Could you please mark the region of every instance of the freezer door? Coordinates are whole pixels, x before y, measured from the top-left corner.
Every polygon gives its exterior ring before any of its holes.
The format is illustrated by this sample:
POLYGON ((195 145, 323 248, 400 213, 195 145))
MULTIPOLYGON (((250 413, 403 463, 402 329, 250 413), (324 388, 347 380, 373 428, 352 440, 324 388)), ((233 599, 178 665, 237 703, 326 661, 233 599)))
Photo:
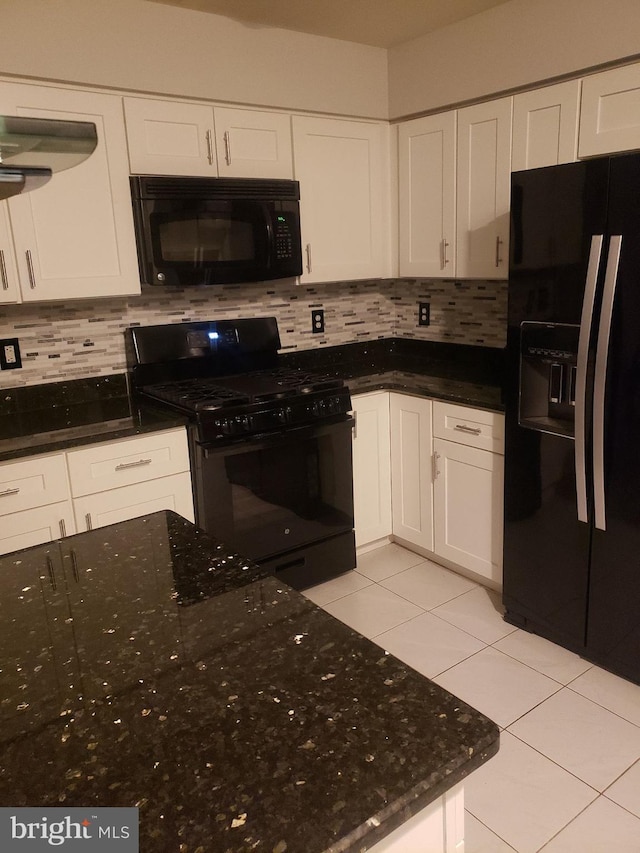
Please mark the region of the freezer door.
POLYGON ((609 206, 609 229, 607 239, 609 292, 603 298, 594 395, 594 484, 597 514, 593 537, 591 570, 588 603, 587 640, 588 655, 613 670, 640 682, 640 155, 612 158, 609 206))

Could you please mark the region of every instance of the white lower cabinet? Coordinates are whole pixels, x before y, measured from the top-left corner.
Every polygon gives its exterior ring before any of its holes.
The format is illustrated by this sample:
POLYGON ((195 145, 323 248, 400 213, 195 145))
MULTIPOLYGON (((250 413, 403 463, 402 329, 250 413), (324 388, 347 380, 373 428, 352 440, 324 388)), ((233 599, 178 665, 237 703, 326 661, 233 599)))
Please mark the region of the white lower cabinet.
POLYGON ((392 535, 391 502, 390 437, 389 392, 381 391, 354 396, 352 402, 355 421, 353 445, 354 512, 356 545, 361 546, 392 535))
POLYGON ((433 489, 432 466, 432 400, 400 394, 390 393, 391 456, 391 476, 393 535, 409 543, 433 551, 433 489))
POLYGON ((186 432, 182 427, 88 446, 74 450, 25 458, 0 464, 0 554, 48 542, 63 536, 164 509, 172 510, 194 522, 194 514, 186 432))

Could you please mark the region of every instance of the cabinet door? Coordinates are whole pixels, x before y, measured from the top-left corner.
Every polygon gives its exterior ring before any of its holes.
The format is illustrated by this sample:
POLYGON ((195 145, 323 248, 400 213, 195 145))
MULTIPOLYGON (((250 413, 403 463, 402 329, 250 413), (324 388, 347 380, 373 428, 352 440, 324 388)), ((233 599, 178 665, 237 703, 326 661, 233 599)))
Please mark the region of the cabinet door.
POLYGON ((21 549, 43 544, 75 532, 74 518, 70 500, 55 503, 2 516, 0 520, 0 553, 4 554, 21 549))
POLYGON ((640 149, 640 63, 614 69, 589 76, 583 79, 579 140, 579 157, 584 157, 640 149))
POLYGON ((172 510, 190 521, 194 523, 194 516, 191 480, 189 473, 182 473, 78 498, 74 499, 74 511, 78 531, 84 531, 126 520, 161 510, 172 510))
POLYGON ((306 253, 302 282, 329 281, 386 277, 389 273, 388 178, 386 166, 388 159, 388 128, 385 124, 310 117, 293 116, 294 176, 300 181, 302 242, 306 253))
POLYGON ((8 207, 6 202, 0 202, 0 303, 13 303, 20 302, 18 273, 16 264, 8 213, 8 207))
POLYGON ((435 438, 434 443, 435 468, 434 511, 435 543, 434 550, 436 554, 474 572, 498 586, 502 585, 503 503, 503 456, 473 447, 435 438))
POLYGON ((508 256, 510 185, 511 122, 512 101, 510 97, 465 108, 458 111, 457 208, 457 276, 470 278, 503 279, 508 275, 508 256))
POLYGON ((185 102, 138 98, 124 98, 124 107, 131 174, 158 174, 196 176, 217 176, 217 165, 213 127, 213 109, 209 106, 185 102))
POLYGON ((8 201, 23 301, 70 299, 140 293, 140 287, 134 235, 123 117, 120 97, 96 93, 8 83, 1 83, 0 88, 0 111, 13 115, 95 122, 98 134, 98 146, 89 158, 75 167, 56 173, 46 185, 35 191, 12 197, 8 201))
POLYGON ((352 397, 355 420, 353 439, 353 485, 356 546, 360 546, 388 536, 392 533, 391 504, 390 441, 389 396, 387 392, 372 393, 352 397))
POLYGON ((513 101, 513 120, 512 171, 536 168, 577 161, 578 119, 580 102, 581 80, 575 80, 516 95, 513 101))
POLYGON ((402 123, 398 129, 399 161, 399 275, 404 276, 449 277, 455 276, 455 190, 456 112, 448 112, 402 123))
POLYGON ((216 144, 218 155, 218 169, 221 176, 292 179, 293 174, 292 144, 291 135, 291 117, 287 114, 214 107, 216 144))
POLYGON ((432 401, 421 398, 392 393, 390 397, 392 499, 393 532, 394 536, 433 551, 433 519, 432 434, 432 401))

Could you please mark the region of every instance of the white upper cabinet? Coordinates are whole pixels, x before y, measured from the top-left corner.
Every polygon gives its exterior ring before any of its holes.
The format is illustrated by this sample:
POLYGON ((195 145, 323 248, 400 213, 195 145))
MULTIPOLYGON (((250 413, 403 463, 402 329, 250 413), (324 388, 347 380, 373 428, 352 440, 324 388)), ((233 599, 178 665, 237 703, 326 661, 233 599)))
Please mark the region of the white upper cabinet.
POLYGON ((292 178, 291 122, 288 114, 219 107, 178 101, 125 97, 124 103, 131 172, 135 174, 165 174, 169 175, 292 178))
POLYGON ((513 134, 511 171, 517 171, 573 162, 577 160, 577 151, 581 80, 575 80, 527 92, 513 96, 513 134))
POLYGON ((404 122, 398 128, 399 186, 399 272, 400 276, 451 277, 455 275, 455 245, 456 111, 444 113, 404 122))
POLYGON ((0 202, 0 303, 15 303, 20 301, 19 280, 12 239, 9 217, 8 206, 6 202, 0 202))
POLYGON ((458 110, 457 194, 457 277, 468 278, 504 279, 508 274, 508 248, 509 228, 512 98, 503 98, 458 110))
POLYGON ((640 149, 640 64, 634 64, 595 74, 583 79, 579 145, 579 157, 587 157, 618 152, 640 149))
POLYGON ((312 117, 293 116, 293 134, 295 177, 300 181, 302 242, 305 254, 302 282, 329 281, 386 277, 390 274, 389 262, 390 250, 388 199, 389 130, 387 124, 312 117))
POLYGON ((120 97, 96 93, 0 82, 0 113, 20 116, 96 123, 98 138, 97 148, 84 163, 55 174, 44 187, 8 199, 8 205, 22 300, 29 301, 70 299, 140 293, 140 287, 134 238, 124 127, 120 97))

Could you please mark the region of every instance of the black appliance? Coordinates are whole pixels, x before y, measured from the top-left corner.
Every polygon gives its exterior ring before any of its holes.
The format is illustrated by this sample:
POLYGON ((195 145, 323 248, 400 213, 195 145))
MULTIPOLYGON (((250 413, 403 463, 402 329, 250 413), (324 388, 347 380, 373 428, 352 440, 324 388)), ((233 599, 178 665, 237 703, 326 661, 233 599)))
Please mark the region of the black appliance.
POLYGON ((149 403, 179 411, 187 416, 196 524, 231 548, 265 567, 295 588, 303 589, 355 567, 352 466, 352 425, 350 393, 340 378, 289 368, 281 364, 279 330, 275 318, 225 320, 130 328, 126 332, 131 381, 135 394, 149 403))
POLYGON ((247 282, 293 277, 302 274, 302 264, 298 182, 287 180, 211 178, 164 176, 132 176, 130 180, 141 282, 150 284, 184 286, 247 282))
POLYGON ((640 682, 640 292, 640 155, 626 155, 513 173, 508 322, 508 375, 506 398, 504 596, 507 621, 548 638, 629 679, 640 682))

